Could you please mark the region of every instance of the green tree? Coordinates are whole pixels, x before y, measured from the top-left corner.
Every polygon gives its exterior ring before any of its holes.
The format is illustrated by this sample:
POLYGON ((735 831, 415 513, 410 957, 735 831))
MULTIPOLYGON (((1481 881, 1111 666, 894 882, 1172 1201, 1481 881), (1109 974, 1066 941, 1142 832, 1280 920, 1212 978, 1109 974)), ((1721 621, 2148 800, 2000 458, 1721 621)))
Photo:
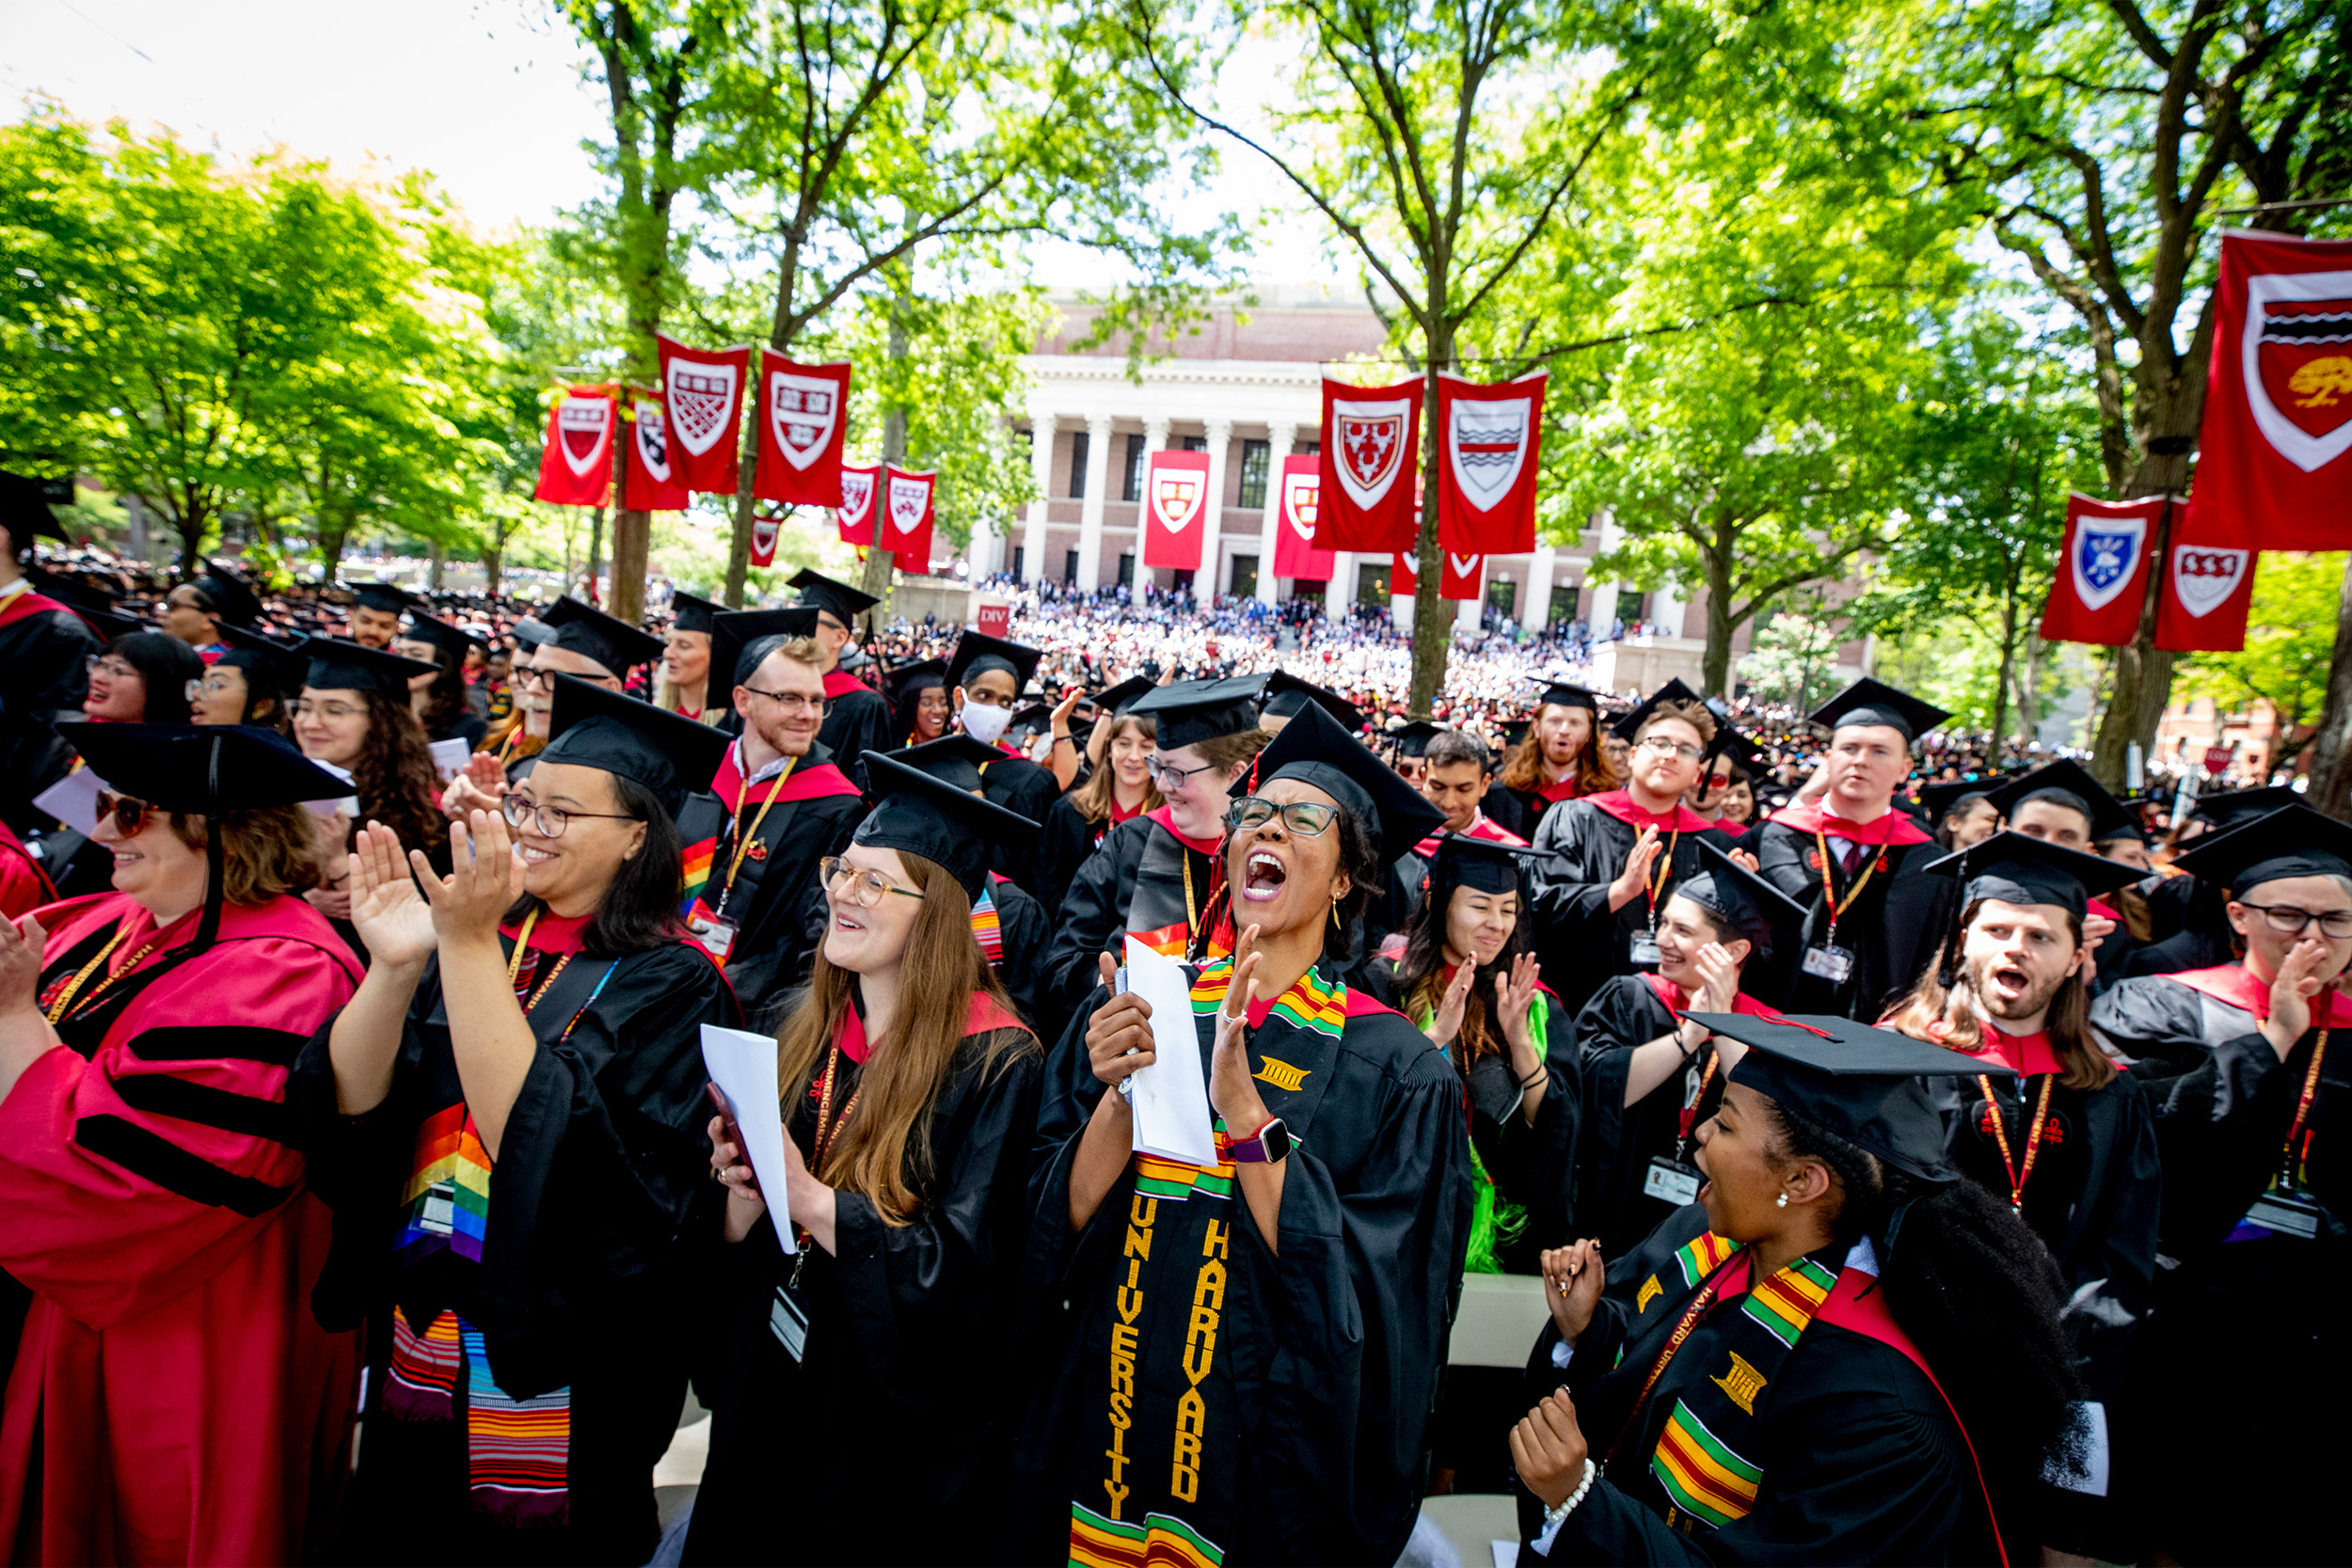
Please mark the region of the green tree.
POLYGON ((2241 710, 2256 700, 2269 705, 2280 720, 2285 743, 2273 758, 2273 768, 2286 767, 2319 733, 2297 736, 2296 730, 2317 724, 2328 698, 2330 663, 2337 651, 2337 610, 2340 587, 2352 562, 2345 554, 2271 553, 2261 556, 2250 601, 2245 647, 2240 652, 2185 654, 2173 685, 2180 695, 2211 697, 2225 710, 2241 710))
POLYGON ((1814 583, 1792 589, 1781 603, 1762 612, 1748 654, 1740 659, 1740 673, 1752 697, 1763 703, 1787 705, 1807 712, 1832 694, 1836 650, 1849 635, 1844 627, 1843 610, 1821 584, 1814 583))

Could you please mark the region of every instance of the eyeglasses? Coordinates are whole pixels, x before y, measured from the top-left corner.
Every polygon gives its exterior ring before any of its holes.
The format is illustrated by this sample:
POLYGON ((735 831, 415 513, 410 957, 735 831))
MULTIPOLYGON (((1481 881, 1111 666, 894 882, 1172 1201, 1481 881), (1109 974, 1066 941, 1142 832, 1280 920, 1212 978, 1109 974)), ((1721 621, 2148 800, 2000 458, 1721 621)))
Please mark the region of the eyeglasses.
POLYGON ((562 836, 572 819, 583 817, 595 819, 639 820, 627 814, 602 814, 575 811, 539 803, 516 793, 510 793, 501 800, 500 810, 509 825, 519 829, 528 823, 542 836, 551 838, 562 836))
POLYGON ((923 893, 895 886, 879 871, 856 867, 842 858, 830 856, 819 861, 820 884, 837 900, 856 908, 872 908, 888 893, 919 899, 927 897, 923 893))
POLYGON ((226 678, 215 676, 207 676, 187 681, 184 686, 184 695, 189 702, 193 703, 203 697, 230 694, 234 689, 226 678))
POLYGON ((1279 805, 1258 797, 1244 797, 1230 805, 1227 815, 1229 829, 1235 832, 1259 830, 1279 815, 1287 830, 1304 836, 1318 836, 1327 831, 1337 815, 1337 808, 1327 804, 1301 801, 1279 805))
MULTIPOLYGON (((575 673, 571 672, 558 672, 524 666, 512 670, 512 678, 516 685, 539 685, 551 687, 553 673, 575 673)), ((622 689, 622 684, 618 677, 579 672, 573 677, 600 685, 612 689, 622 689)))
POLYGON ((2352 911, 2312 911, 2290 906, 2260 906, 2245 903, 2244 908, 2261 912, 2271 930, 2283 935, 2298 935, 2316 922, 2325 937, 2332 940, 2352 939, 2352 911))
POLYGON ((1147 760, 1146 767, 1152 781, 1164 791, 1179 788, 1190 778, 1214 768, 1215 764, 1204 764, 1189 768, 1180 768, 1168 764, 1155 756, 1147 760))
POLYGON ((1638 744, 1643 749, 1661 755, 1673 755, 1688 761, 1696 761, 1705 754, 1702 748, 1676 742, 1668 737, 1653 735, 1643 738, 1638 744))
POLYGON ((103 789, 96 792, 94 799, 98 818, 102 820, 111 816, 119 834, 125 837, 134 837, 142 832, 155 809, 151 803, 103 789))
POLYGON ((803 694, 769 691, 761 689, 745 686, 742 689, 773 703, 789 714, 821 710, 824 703, 823 697, 809 697, 803 694))
POLYGON ((102 674, 117 679, 139 676, 138 670, 124 660, 115 657, 92 655, 87 657, 86 662, 87 673, 91 674, 102 674))
POLYGON ((293 706, 293 715, 296 720, 314 718, 332 722, 339 722, 366 713, 365 707, 343 703, 320 703, 305 698, 296 701, 293 706))

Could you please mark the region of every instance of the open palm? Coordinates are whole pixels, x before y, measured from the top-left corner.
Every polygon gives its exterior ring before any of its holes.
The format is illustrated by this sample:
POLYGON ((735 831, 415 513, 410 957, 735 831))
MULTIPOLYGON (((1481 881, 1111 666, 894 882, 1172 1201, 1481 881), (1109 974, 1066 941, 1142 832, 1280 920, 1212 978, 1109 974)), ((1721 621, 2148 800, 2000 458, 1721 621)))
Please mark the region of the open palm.
POLYGON ((396 834, 373 822, 357 834, 350 864, 351 918, 372 958, 395 965, 421 964, 435 952, 436 937, 430 909, 417 889, 396 834))

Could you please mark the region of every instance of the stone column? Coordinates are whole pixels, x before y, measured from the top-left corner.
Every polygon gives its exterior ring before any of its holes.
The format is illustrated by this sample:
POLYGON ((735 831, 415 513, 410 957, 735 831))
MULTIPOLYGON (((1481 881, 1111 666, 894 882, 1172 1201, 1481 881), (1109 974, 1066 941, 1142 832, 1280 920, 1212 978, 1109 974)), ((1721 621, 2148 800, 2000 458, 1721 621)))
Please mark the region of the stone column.
POLYGON ((1325 596, 1325 612, 1327 618, 1337 620, 1344 617, 1353 602, 1358 558, 1354 552, 1335 551, 1333 556, 1332 576, 1327 585, 1325 596))
POLYGON ((1028 505, 1024 529, 1023 581, 1033 584, 1043 580, 1046 529, 1057 419, 1053 413, 1032 413, 1031 473, 1036 493, 1028 505))
POLYGON ((1100 586, 1103 522, 1112 417, 1107 413, 1087 415, 1089 448, 1085 474, 1079 545, 1078 589, 1088 593, 1100 586))
MULTIPOLYGON (((1483 610, 1483 597, 1457 602, 1454 623, 1456 629, 1476 637, 1481 629, 1481 617, 1483 610)), ((1480 589, 1483 596, 1486 574, 1483 569, 1480 589)))
POLYGON ((1148 488, 1149 454, 1167 449, 1170 420, 1163 416, 1144 420, 1146 461, 1145 491, 1138 499, 1137 524, 1133 546, 1136 558, 1131 589, 1131 601, 1137 605, 1145 604, 1147 596, 1147 569, 1140 559, 1145 527, 1142 515, 1149 505, 1148 488))
POLYGON ((1528 582, 1523 591, 1518 618, 1522 625, 1540 634, 1549 623, 1553 580, 1557 566, 1555 546, 1549 543, 1541 543, 1531 557, 1528 582))
POLYGON ((1295 443, 1296 426, 1286 422, 1269 423, 1269 436, 1266 497, 1260 534, 1260 551, 1256 595, 1261 602, 1271 606, 1277 602, 1274 564, 1278 551, 1281 524, 1282 467, 1295 443))
POLYGON ((1651 620, 1658 626, 1660 635, 1679 638, 1682 634, 1684 604, 1679 596, 1671 587, 1662 587, 1652 595, 1651 620))
POLYGON ((1201 564, 1196 575, 1194 593, 1197 607, 1207 608, 1219 591, 1222 515, 1232 428, 1231 420, 1218 420, 1206 422, 1209 464, 1207 484, 1208 489, 1201 544, 1201 564))

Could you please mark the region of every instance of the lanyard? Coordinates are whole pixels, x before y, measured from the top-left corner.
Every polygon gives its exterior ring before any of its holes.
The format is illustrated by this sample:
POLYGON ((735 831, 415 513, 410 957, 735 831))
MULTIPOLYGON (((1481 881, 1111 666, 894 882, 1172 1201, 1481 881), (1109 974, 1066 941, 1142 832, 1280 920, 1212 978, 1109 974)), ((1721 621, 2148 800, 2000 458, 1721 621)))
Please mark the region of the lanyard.
MULTIPOLYGON (((103 965, 127 935, 127 918, 96 955, 75 974, 51 1005, 46 1013, 47 1021, 54 1025, 69 1013, 84 983, 103 965)), ((116 968, 110 968, 87 1000, 94 1002, 117 977, 131 971, 155 949, 163 935, 160 931, 134 952, 124 963, 116 968)))
POLYGON ((1601 1461, 1604 1469, 1613 1462, 1617 1449, 1635 1428, 1649 1397, 1670 1363, 1698 1322, 1714 1302, 1721 1288, 1737 1268, 1749 1262, 1748 1250, 1744 1247, 1712 1275, 1692 1299, 1654 1364, 1615 1438, 1601 1461))
MULTIPOLYGON (((2320 1080, 2323 1061, 2328 1039, 2329 1029, 2324 1025, 2319 1030, 2312 1059, 2299 1092, 2296 1112, 2282 1151, 2282 1177, 2288 1186, 2300 1186, 2295 1179, 2297 1164, 2296 1145, 2305 1139, 2305 1129, 2320 1080)), ((2332 990, 2324 990, 2319 997, 2325 1006, 2332 1006, 2332 990)))
POLYGON ((2022 1195, 2036 1162, 2047 1117, 2056 1073, 2042 1074, 2038 1101, 2027 1131, 2022 1164, 2013 1161, 2003 1112, 1994 1093, 1989 1075, 1979 1075, 1978 1081, 1988 1104, 1994 1133, 2010 1187, 2013 1212, 2022 1215, 2022 1195))
MULTIPOLYGON (((1850 889, 1842 902, 1836 899, 1830 867, 1832 858, 1828 850, 1825 834, 1817 827, 1815 833, 1824 893, 1824 903, 1829 914, 1825 944, 1834 946, 1836 921, 1853 903, 1877 869, 1884 850, 1868 857, 1860 875, 1850 889)), ((1872 847, 1863 845, 1866 850, 1872 847)))
MULTIPOLYGON (((846 1124, 858 1101, 860 1091, 852 1091, 836 1119, 831 1113, 842 1052, 837 1042, 831 1048, 826 1068, 821 1081, 819 1108, 812 1157, 808 1163, 809 1175, 820 1180, 825 1167, 825 1157, 840 1127, 846 1124)), ((813 1243, 813 1236, 805 1227, 796 1227, 799 1253, 789 1286, 796 1287, 809 1248, 813 1243)))
POLYGON ((734 823, 738 830, 737 841, 717 908, 713 914, 723 919, 740 865, 765 817, 797 764, 798 757, 787 757, 784 769, 769 786, 769 791, 747 830, 741 827, 741 807, 735 813, 734 823))
POLYGON ((1654 934, 1659 910, 1659 900, 1665 889, 1672 868, 1672 858, 1678 840, 1679 827, 1670 832, 1664 850, 1658 858, 1655 878, 1645 876, 1644 889, 1648 909, 1648 927, 1654 934))
POLYGON ((1698 1108, 1719 1063, 1719 1052, 1710 1045, 1701 1070, 1698 1083, 1689 1101, 1678 1112, 1678 1139, 1677 1159, 1686 1159, 1698 1108))

